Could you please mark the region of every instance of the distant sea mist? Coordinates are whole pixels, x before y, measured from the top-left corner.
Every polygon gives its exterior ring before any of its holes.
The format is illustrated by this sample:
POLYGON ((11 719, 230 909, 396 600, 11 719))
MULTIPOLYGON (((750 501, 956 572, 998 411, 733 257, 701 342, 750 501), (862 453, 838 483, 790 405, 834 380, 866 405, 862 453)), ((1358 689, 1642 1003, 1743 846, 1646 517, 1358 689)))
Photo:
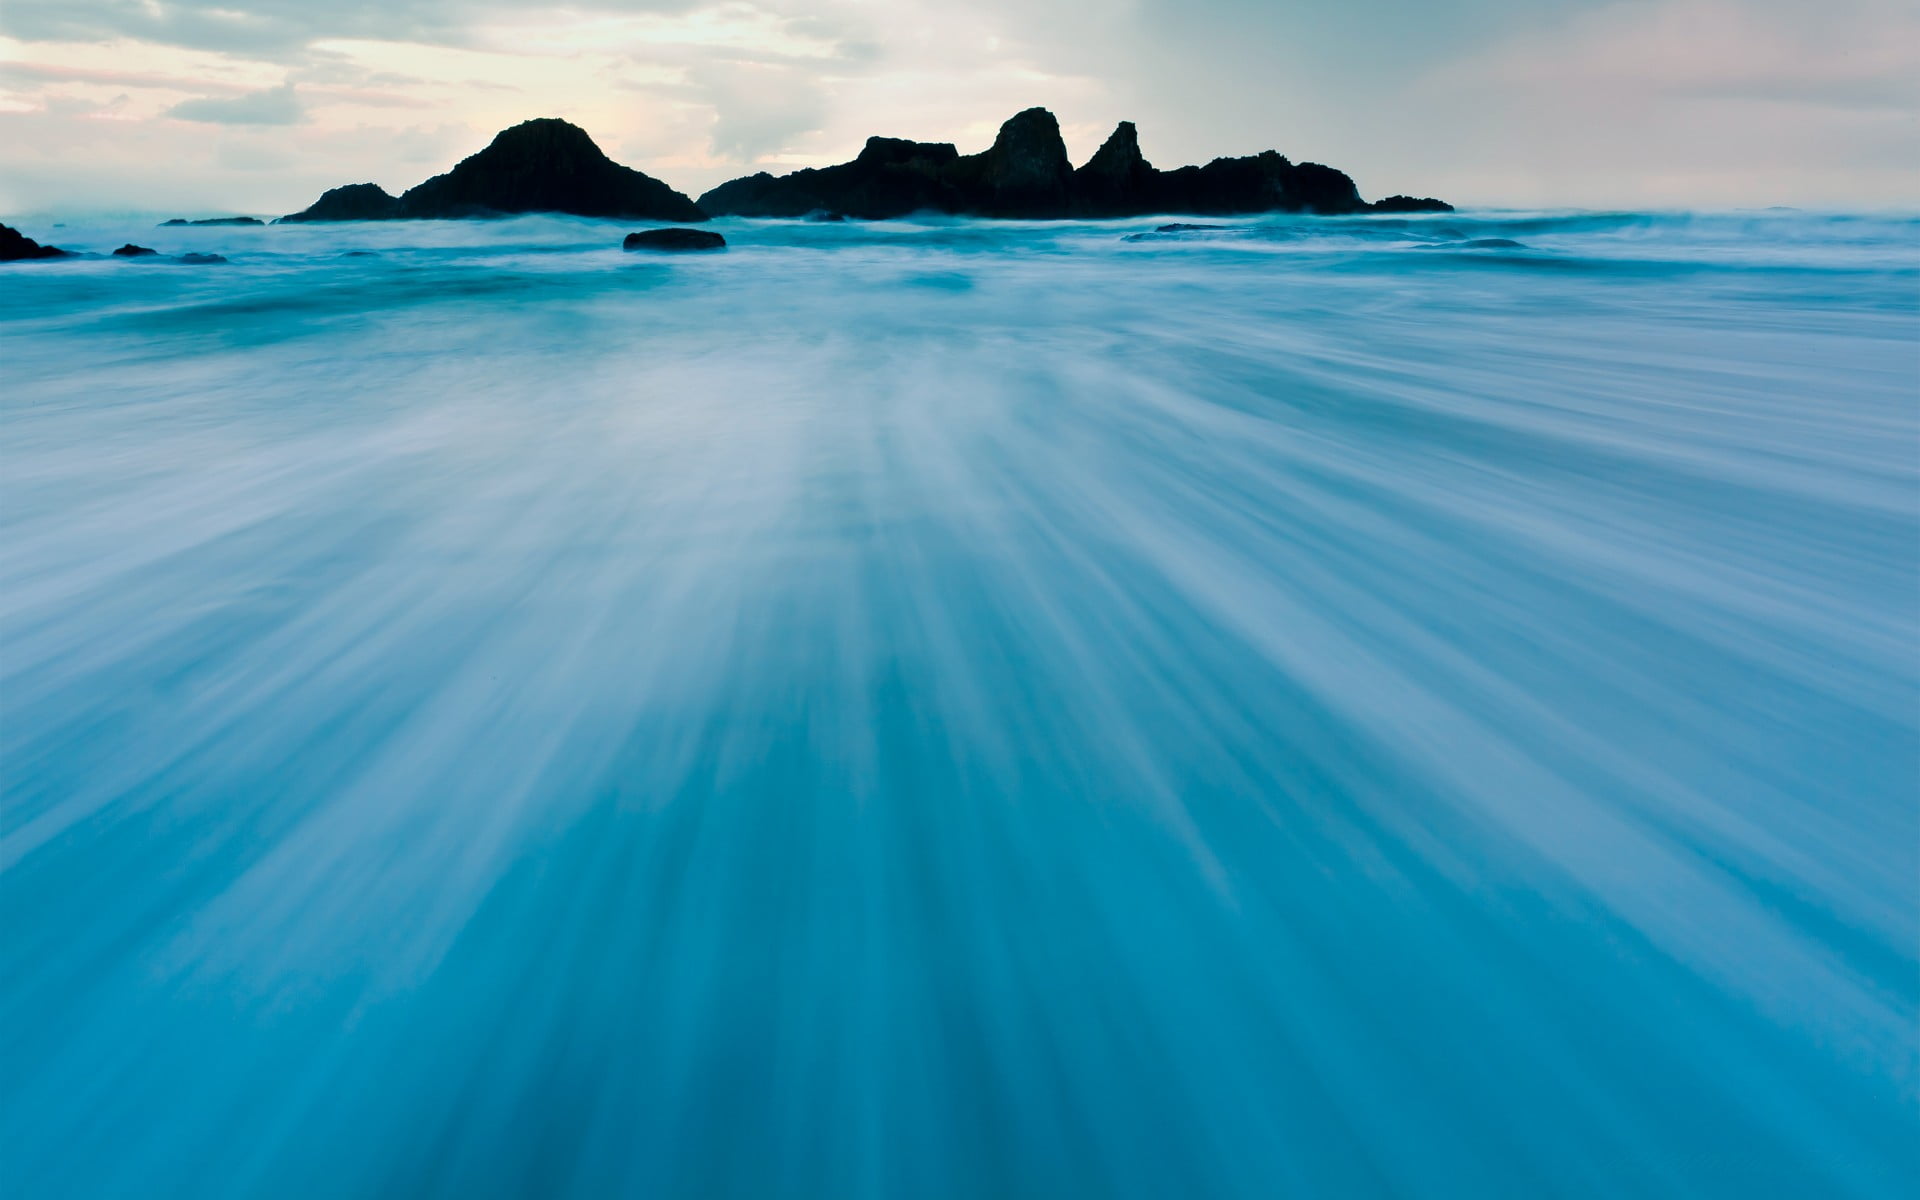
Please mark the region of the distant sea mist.
POLYGON ((564 218, 256 227, 14 221, 38 240, 97 255, 134 241, 161 254, 0 265, 0 1189, 21 1200, 66 1197, 1898 1197, 1915 1179, 1920 598, 1920 222, 1821 214, 1480 213, 1394 218, 1155 219, 1059 223, 712 221, 728 249, 692 257, 621 252, 630 224, 564 218))

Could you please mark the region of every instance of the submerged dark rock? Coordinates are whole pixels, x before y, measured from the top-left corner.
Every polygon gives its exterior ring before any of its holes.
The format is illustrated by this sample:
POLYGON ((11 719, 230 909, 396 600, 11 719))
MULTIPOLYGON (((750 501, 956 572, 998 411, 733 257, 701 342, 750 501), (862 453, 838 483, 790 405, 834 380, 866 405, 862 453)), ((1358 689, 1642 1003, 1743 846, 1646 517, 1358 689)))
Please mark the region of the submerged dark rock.
POLYGON ((399 215, 398 200, 376 184, 364 183, 344 186, 328 190, 314 204, 302 212, 281 217, 277 223, 337 222, 393 219, 399 215))
POLYGON ((1461 249, 1480 250, 1503 249, 1530 249, 1527 245, 1515 240, 1504 238, 1482 238, 1429 243, 1413 247, 1417 249, 1461 249))
POLYGON ((70 253, 53 246, 43 245, 4 224, 0 224, 0 262, 38 260, 71 257, 70 253))
POLYGON ((1373 202, 1369 207, 1371 211, 1389 213, 1455 212, 1453 205, 1431 197, 1418 198, 1403 195, 1395 195, 1373 202))
POLYGON ((690 199, 660 181, 608 159, 585 131, 561 119, 545 118, 526 122, 498 134, 487 148, 466 159, 449 172, 418 185, 399 197, 399 216, 410 218, 452 218, 538 212, 563 213, 582 216, 696 222, 707 217, 690 199))
POLYGON ((722 235, 710 231, 686 228, 661 228, 629 233, 623 241, 623 249, 679 252, 716 250, 725 248, 726 242, 722 235))
POLYGON ((202 253, 189 253, 178 256, 176 262, 188 265, 208 265, 227 264, 230 260, 220 254, 202 253))
POLYGON ((128 243, 112 251, 113 256, 130 258, 156 256, 158 252, 153 249, 128 243))
POLYGON ((241 216, 190 220, 182 218, 169 219, 158 227, 248 226, 264 226, 265 222, 258 218, 241 216))
MULTIPOLYGON (((715 215, 799 216, 824 208, 874 220, 925 210, 957 215, 1043 219, 1138 216, 1161 212, 1230 215, 1283 211, 1338 215, 1373 211, 1344 172, 1316 163, 1295 163, 1273 151, 1166 171, 1156 170, 1140 151, 1135 125, 1123 121, 1093 157, 1076 171, 1071 165, 1054 115, 1037 107, 1016 115, 1002 126, 992 148, 962 157, 951 146, 872 137, 855 162, 776 177, 763 173, 728 182, 700 197, 701 206, 715 215)), ((1446 211, 1442 202, 1395 197, 1384 211, 1446 211)))
POLYGON ((1230 226, 1211 224, 1175 223, 1159 225, 1152 231, 1128 235, 1123 239, 1130 242, 1150 241, 1168 238, 1177 238, 1188 233, 1245 232, 1230 226))

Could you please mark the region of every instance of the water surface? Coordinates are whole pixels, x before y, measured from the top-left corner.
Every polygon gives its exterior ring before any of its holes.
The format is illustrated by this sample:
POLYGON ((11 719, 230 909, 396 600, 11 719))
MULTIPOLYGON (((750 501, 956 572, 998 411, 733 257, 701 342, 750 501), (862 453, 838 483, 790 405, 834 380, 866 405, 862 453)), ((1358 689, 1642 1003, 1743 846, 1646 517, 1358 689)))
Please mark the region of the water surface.
POLYGON ((25 1197, 1896 1197, 1915 1164, 1920 844, 1920 223, 1882 216, 1473 213, 1404 220, 1269 219, 1154 237, 1154 224, 715 222, 733 246, 709 257, 622 254, 622 225, 572 220, 157 230, 148 220, 25 230, 69 248, 221 252, 225 268, 100 259, 0 267, 0 1167, 25 1197))

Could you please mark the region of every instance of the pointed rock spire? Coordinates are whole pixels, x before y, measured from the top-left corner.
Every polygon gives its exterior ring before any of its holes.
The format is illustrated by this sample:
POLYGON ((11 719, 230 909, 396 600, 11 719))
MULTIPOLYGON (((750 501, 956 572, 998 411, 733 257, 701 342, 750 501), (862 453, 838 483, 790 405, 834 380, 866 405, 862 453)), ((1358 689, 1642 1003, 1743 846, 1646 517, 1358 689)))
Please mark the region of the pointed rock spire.
POLYGON ((1091 159, 1074 173, 1074 187, 1082 212, 1092 216, 1129 215, 1153 210, 1157 205, 1155 184, 1158 174, 1140 151, 1136 127, 1132 121, 1122 121, 1091 159))

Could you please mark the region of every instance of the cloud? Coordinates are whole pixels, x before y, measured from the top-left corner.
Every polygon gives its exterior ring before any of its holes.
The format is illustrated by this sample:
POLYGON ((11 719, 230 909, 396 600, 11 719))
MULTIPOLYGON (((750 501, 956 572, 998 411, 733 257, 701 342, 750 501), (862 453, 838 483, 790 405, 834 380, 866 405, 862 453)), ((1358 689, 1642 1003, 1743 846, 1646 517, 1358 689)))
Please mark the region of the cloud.
POLYGON ((181 120, 232 125, 293 125, 301 122, 306 116, 291 83, 279 87, 230 98, 200 98, 182 102, 167 110, 165 115, 181 120))
POLYGON ((1847 108, 1910 110, 1920 103, 1920 8, 1900 0, 1829 0, 1816 6, 1745 0, 1618 0, 1557 27, 1516 37, 1449 67, 1453 79, 1495 89, 1550 89, 1569 94, 1610 92, 1624 99, 1736 98, 1847 108))
POLYGON ((1403 191, 1500 205, 1911 203, 1920 89, 1920 34, 1913 0, 1437 0, 971 0, 201 0, 0 0, 0 58, 34 61, 0 64, 0 109, 17 133, 0 144, 0 192, 36 170, 33 194, 51 196, 73 163, 56 151, 75 128, 118 137, 126 178, 181 171, 158 152, 162 137, 205 137, 181 120, 257 127, 300 147, 302 170, 269 199, 269 173, 219 175, 230 163, 205 167, 209 201, 227 201, 213 180, 295 208, 313 184, 368 178, 408 184, 530 115, 562 116, 590 130, 608 152, 691 193, 751 170, 842 162, 875 132, 983 148, 1005 116, 1036 103, 1054 109, 1077 162, 1122 118, 1139 121, 1145 153, 1163 167, 1270 148, 1347 169, 1367 195, 1403 191))
POLYGON ((693 7, 697 0, 577 0, 565 6, 531 6, 511 0, 9 0, 0 10, 0 33, 25 41, 106 41, 123 39, 209 50, 281 57, 321 39, 366 38, 436 44, 464 44, 475 27, 491 18, 542 7, 558 17, 564 12, 677 12, 693 7))
POLYGON ((169 91, 237 93, 246 89, 180 73, 162 73, 98 69, 19 62, 0 63, 0 84, 13 84, 21 86, 74 83, 169 91))
POLYGON ((813 72, 792 66, 746 62, 725 62, 703 65, 689 74, 697 92, 716 112, 711 141, 714 153, 724 158, 751 161, 785 148, 795 136, 819 129, 827 117, 826 97, 813 72))

